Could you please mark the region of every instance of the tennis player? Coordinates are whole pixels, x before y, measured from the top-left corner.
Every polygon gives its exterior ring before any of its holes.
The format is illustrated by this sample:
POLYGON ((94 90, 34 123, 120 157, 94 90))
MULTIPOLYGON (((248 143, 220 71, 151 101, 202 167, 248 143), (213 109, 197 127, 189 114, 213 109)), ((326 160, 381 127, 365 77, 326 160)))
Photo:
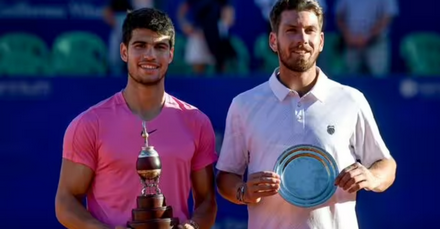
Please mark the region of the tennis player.
POLYGON ((237 204, 248 204, 248 229, 358 229, 358 224, 355 210, 356 200, 356 193, 360 190, 383 192, 391 186, 395 178, 396 165, 380 134, 368 102, 362 93, 351 87, 340 84, 328 78, 322 70, 316 66, 316 60, 324 47, 323 18, 322 9, 315 0, 278 0, 273 7, 270 16, 272 31, 269 37, 269 45, 279 58, 279 68, 275 69, 268 81, 235 97, 230 106, 227 116, 223 144, 216 167, 219 171, 217 178, 218 190, 225 199, 237 204), (333 156, 340 170, 334 184, 338 187, 334 195, 324 203, 310 208, 298 207, 286 201, 279 193, 281 180, 279 175, 272 172, 278 157, 288 148, 299 144, 310 144, 324 149, 333 156), (248 173, 246 182, 243 178, 246 168, 248 173))
POLYGON ((136 168, 136 161, 144 142, 141 134, 143 129, 142 120, 147 120, 147 127, 149 134, 149 142, 159 152, 162 163, 162 171, 159 186, 167 199, 167 205, 173 206, 173 216, 179 218, 181 223, 180 228, 199 229, 210 229, 214 224, 217 208, 215 197, 213 164, 217 158, 215 150, 215 135, 210 121, 207 116, 195 107, 176 98, 165 92, 164 81, 168 66, 173 59, 175 31, 172 21, 166 14, 158 10, 144 8, 128 13, 123 25, 123 41, 120 46, 121 58, 127 63, 129 75, 126 87, 107 99, 93 106, 76 117, 67 128, 64 139, 61 173, 56 198, 56 215, 60 223, 70 229, 103 229, 126 228, 127 221, 131 221, 131 212, 136 206, 136 197, 140 195, 142 187, 136 168), (195 209, 192 217, 190 216, 187 201, 192 187, 195 209), (87 208, 80 204, 84 196, 87 201, 87 208))

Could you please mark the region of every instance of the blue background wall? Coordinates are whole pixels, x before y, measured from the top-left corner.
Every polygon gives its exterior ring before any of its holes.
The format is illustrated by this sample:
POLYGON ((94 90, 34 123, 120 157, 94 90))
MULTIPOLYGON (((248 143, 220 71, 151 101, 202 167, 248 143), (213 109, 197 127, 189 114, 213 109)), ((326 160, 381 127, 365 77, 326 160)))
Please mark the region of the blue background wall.
MULTIPOLYGON (((64 131, 71 120, 80 112, 99 101, 111 95, 125 86, 125 79, 61 79, 19 79, 0 79, 0 173, 2 178, 0 216, 2 227, 28 228, 32 225, 44 228, 61 228, 56 220, 54 212, 54 200, 59 172, 64 131)), ((370 102, 383 137, 398 163, 397 183, 388 191, 381 194, 359 192, 358 213, 361 229, 437 228, 440 200, 438 193, 439 186, 437 171, 437 165, 440 158, 438 147, 440 124, 440 109, 440 79, 415 80, 402 76, 387 80, 361 79, 344 80, 340 82, 354 86, 363 91, 370 102)), ((266 80, 266 76, 248 79, 219 78, 207 79, 171 78, 167 80, 167 91, 197 106, 210 117, 217 132, 221 135, 223 129, 228 106, 234 96, 266 80)), ((235 228, 226 224, 232 220, 237 228, 246 223, 246 208, 231 205, 219 197, 218 228, 235 228)))

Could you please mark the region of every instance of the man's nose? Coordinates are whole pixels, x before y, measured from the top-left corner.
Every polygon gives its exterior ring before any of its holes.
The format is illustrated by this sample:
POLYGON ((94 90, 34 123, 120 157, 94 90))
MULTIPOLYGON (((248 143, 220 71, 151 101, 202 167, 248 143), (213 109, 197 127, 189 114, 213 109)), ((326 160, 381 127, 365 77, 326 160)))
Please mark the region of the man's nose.
POLYGON ((298 33, 296 37, 296 40, 299 45, 302 45, 307 44, 308 40, 308 37, 306 33, 304 32, 306 31, 302 31, 298 33))
POLYGON ((150 60, 155 59, 156 56, 155 51, 153 47, 148 47, 143 54, 143 57, 146 59, 150 60))

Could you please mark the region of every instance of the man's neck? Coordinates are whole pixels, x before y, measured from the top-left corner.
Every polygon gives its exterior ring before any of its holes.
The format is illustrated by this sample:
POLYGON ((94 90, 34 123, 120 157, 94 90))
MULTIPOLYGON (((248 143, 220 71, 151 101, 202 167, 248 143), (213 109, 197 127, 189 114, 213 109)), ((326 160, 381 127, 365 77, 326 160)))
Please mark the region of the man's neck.
POLYGON ((126 102, 130 110, 144 120, 148 121, 153 119, 161 112, 163 105, 165 101, 164 83, 163 81, 156 85, 147 86, 134 82, 128 82, 126 87, 123 91, 123 95, 126 102))
POLYGON ((301 96, 302 96, 311 90, 316 83, 316 82, 318 78, 318 70, 316 66, 314 66, 307 71, 305 72, 294 72, 289 69, 285 67, 280 67, 279 70, 279 77, 278 77, 281 83, 290 89, 295 91, 301 96))

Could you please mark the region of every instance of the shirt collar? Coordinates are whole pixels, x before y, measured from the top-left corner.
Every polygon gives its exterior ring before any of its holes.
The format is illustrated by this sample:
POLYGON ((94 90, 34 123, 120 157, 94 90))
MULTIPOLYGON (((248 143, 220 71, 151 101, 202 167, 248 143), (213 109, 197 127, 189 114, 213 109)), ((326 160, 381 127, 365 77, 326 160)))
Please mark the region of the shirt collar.
MULTIPOLYGON (((327 95, 329 89, 328 86, 328 78, 320 68, 316 68, 318 69, 318 79, 316 83, 309 93, 308 92, 305 96, 311 94, 316 97, 316 98, 322 102, 324 101, 327 95)), ((279 80, 277 76, 278 76, 279 72, 279 68, 276 68, 272 74, 269 80, 269 85, 271 89, 275 95, 279 100, 279 101, 283 101, 288 95, 292 90, 283 85, 279 80)))

